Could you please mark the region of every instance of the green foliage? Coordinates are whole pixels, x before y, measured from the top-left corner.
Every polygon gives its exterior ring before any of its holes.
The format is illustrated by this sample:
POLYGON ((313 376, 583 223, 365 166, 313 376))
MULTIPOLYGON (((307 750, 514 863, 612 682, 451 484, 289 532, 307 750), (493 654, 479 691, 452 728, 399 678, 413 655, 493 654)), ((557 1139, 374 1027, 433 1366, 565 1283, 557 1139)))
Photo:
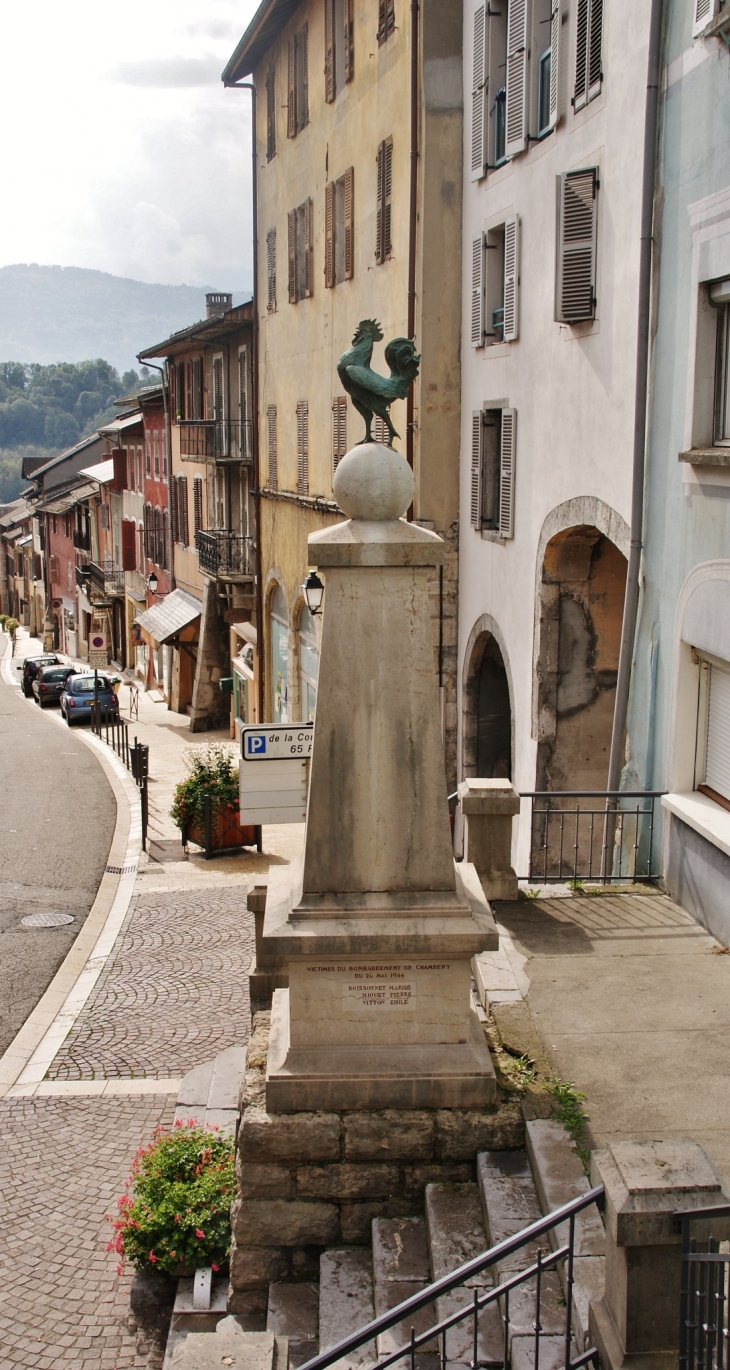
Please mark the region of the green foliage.
POLYGON ((586 1098, 585 1094, 577 1090, 572 1082, 560 1080, 557 1076, 552 1076, 546 1087, 556 1100, 555 1114, 573 1140, 576 1153, 580 1158, 587 1175, 589 1169, 590 1151, 585 1144, 585 1126, 589 1116, 581 1106, 586 1098))
POLYGON ((226 1263, 230 1246, 230 1205, 234 1196, 234 1141, 190 1122, 187 1127, 177 1122, 170 1133, 161 1127, 155 1130, 151 1144, 137 1151, 125 1192, 117 1201, 118 1216, 110 1219, 115 1235, 107 1246, 136 1267, 172 1272, 181 1267, 190 1270, 211 1265, 215 1271, 226 1263))
POLYGON ((571 889, 573 893, 578 894, 582 893, 584 890, 585 883, 584 879, 575 877, 567 880, 566 885, 571 889))
POLYGON ((211 799, 211 812, 214 830, 221 810, 226 808, 237 814, 239 810, 239 780, 235 753, 229 748, 217 742, 208 746, 190 750, 184 755, 190 771, 189 777, 177 785, 171 815, 173 820, 183 833, 194 825, 202 830, 204 822, 204 802, 207 794, 211 799))
POLYGON ((5 631, 14 642, 16 630, 19 626, 19 622, 16 618, 4 616, 3 626, 5 631))
POLYGON ((519 899, 534 900, 540 899, 540 891, 539 887, 528 887, 525 889, 520 889, 518 895, 519 899))

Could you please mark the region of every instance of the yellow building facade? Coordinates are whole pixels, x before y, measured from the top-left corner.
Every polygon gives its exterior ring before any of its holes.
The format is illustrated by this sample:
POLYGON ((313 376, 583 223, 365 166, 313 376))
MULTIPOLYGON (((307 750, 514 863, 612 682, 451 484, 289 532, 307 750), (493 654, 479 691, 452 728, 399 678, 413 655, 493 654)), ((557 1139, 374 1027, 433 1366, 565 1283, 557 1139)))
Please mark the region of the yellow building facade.
POLYGON ((458 546, 459 395, 460 383, 462 94, 461 89, 461 5, 422 0, 415 27, 408 0, 264 0, 223 73, 226 84, 253 81, 256 109, 257 278, 255 288, 258 361, 257 409, 263 636, 264 710, 268 719, 300 720, 311 705, 311 623, 303 613, 308 534, 342 518, 331 489, 338 458, 364 435, 364 426, 337 376, 337 365, 361 319, 377 319, 384 337, 373 349, 372 368, 387 373, 382 350, 392 337, 413 335, 423 360, 410 409, 406 401, 394 402, 390 414, 417 477, 413 517, 445 536, 452 552, 441 583, 433 582, 434 642, 442 693, 447 773, 454 780, 456 743, 456 561, 458 546))

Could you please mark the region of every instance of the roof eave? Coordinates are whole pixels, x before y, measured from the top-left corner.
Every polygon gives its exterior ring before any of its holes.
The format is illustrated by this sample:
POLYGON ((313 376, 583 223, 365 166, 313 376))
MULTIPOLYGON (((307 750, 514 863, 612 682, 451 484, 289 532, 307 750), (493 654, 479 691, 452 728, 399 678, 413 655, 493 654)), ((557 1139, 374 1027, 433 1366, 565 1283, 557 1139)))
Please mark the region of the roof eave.
POLYGON ((263 0, 224 69, 221 78, 225 87, 235 86, 240 79, 251 74, 299 4, 302 0, 263 0), (270 35, 264 35, 263 31, 270 20, 274 21, 270 35), (277 10, 281 12, 280 21, 276 26, 277 10))

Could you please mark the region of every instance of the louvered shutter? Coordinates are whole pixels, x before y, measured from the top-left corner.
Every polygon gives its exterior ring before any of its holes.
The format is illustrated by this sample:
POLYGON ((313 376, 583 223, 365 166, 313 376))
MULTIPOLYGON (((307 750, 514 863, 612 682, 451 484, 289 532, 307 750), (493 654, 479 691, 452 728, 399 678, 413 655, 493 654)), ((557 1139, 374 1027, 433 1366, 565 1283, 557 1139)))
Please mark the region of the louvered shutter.
POLYGON ((380 44, 386 41, 395 28, 395 0, 379 0, 378 15, 378 30, 377 37, 380 44))
POLYGON ((296 137, 297 127, 296 90, 296 43, 292 39, 288 44, 288 81, 287 104, 287 137, 292 138, 296 137))
POLYGON ((179 539, 177 490, 176 481, 174 477, 169 490, 171 529, 171 536, 173 545, 179 539))
POLYGON ((266 81, 267 134, 267 160, 271 160, 276 153, 276 115, 275 92, 275 69, 272 65, 267 74, 266 81))
POLYGON ((268 448, 268 483, 271 488, 276 489, 278 485, 278 457, 277 434, 277 411, 276 406, 270 404, 267 408, 268 448))
POLYGON ((267 309, 274 312, 276 308, 276 229, 272 227, 267 234, 266 240, 267 260, 267 309))
POLYGON ((384 259, 383 246, 383 219, 384 183, 385 143, 381 142, 378 147, 377 154, 377 188, 376 211, 376 244, 375 255, 377 263, 382 263, 384 259))
POLYGON ((299 494, 304 495, 308 494, 308 401, 299 401, 296 408, 297 416, 297 489, 299 494))
POLYGON ((163 558, 160 564, 161 568, 168 569, 168 551, 170 539, 170 522, 168 510, 166 508, 163 512, 163 541, 162 550, 163 558))
POLYGON ((485 327, 485 283, 484 279, 485 271, 485 257, 484 234, 482 233, 472 240, 472 275, 471 298, 471 342, 473 346, 478 347, 484 345, 485 327))
POLYGON ((308 29, 306 23, 302 30, 297 34, 296 41, 297 71, 297 99, 296 120, 297 130, 301 129, 309 122, 308 105, 308 29))
POLYGON ((127 571, 134 571, 136 567, 136 526, 133 520, 122 519, 121 527, 122 561, 122 570, 127 571))
POLYGON ((482 497, 483 439, 484 435, 482 411, 474 411, 472 415, 471 442, 471 473, 470 496, 470 520, 473 528, 480 531, 482 522, 481 511, 482 497))
POLYGON ((154 511, 154 560, 157 565, 161 567, 163 563, 163 527, 162 512, 160 508, 156 507, 154 511))
POLYGON ((706 750, 705 784, 730 801, 730 673, 711 665, 710 671, 706 750))
POLYGON ((196 536, 203 528, 203 478, 197 475, 194 479, 194 529, 196 536))
POLYGON ((385 258, 390 257, 392 248, 391 230, 392 222, 392 174, 393 142, 391 137, 386 140, 384 148, 383 229, 383 253, 385 258))
POLYGON ((325 187, 325 287, 330 288, 335 286, 335 243, 334 239, 335 227, 335 201, 336 191, 334 182, 328 182, 325 187))
POLYGON ((290 303, 297 302, 297 257, 296 250, 297 228, 297 213, 295 209, 288 213, 288 297, 290 303))
POLYGON ((576 22, 576 67, 573 106, 576 111, 585 106, 587 95, 587 73, 589 9, 590 0, 578 0, 576 22))
POLYGON ((51 584, 59 585, 60 581, 59 556, 53 553, 49 558, 49 572, 51 584))
POLYGON ((325 100, 330 104, 335 98, 335 55, 334 51, 335 37, 335 0, 325 0, 324 7, 325 29, 325 100))
POLYGON ((203 390, 202 361, 200 357, 195 357, 192 363, 192 393, 193 403, 192 418, 200 421, 203 417, 203 390))
POLYGON ((313 203, 311 199, 307 199, 303 204, 304 227, 304 251, 305 255, 304 270, 304 294, 308 299, 313 293, 313 203))
POLYGON ((188 496, 188 481, 186 476, 178 476, 178 517, 179 539, 180 543, 185 547, 189 546, 188 496))
POLYGON ((502 409, 500 463, 499 534, 505 538, 513 538, 514 512, 515 461, 516 433, 516 409, 502 409))
POLYGON ((112 486, 115 491, 123 491, 127 489, 127 465, 126 454, 123 449, 114 449, 110 454, 113 461, 113 477, 112 486))
POLYGON ((519 335, 519 270, 520 224, 518 216, 505 221, 504 236, 504 290, 503 341, 508 342, 515 341, 519 335))
POLYGON ((344 279, 352 279, 354 275, 354 168, 350 167, 346 171, 344 177, 344 279))
POLYGON ((529 102, 528 81, 529 32, 530 0, 509 0, 507 20, 506 105, 506 129, 505 156, 510 158, 524 151, 527 146, 527 123, 529 102))
POLYGON ((149 533, 150 505, 145 503, 143 513, 143 537, 144 553, 145 557, 149 557, 149 533))
POLYGON ((354 78, 354 0, 344 0, 344 79, 347 84, 354 78))
POLYGON ((550 24, 550 48, 551 52, 550 67, 549 127, 553 128, 557 125, 560 113, 560 88, 559 84, 560 58, 561 0, 553 0, 553 7, 550 24))
POLYGON ((593 319, 595 312, 595 281, 597 202, 597 168, 590 168, 585 170, 565 173, 558 178, 558 229, 557 242, 558 254, 556 284, 556 319, 570 323, 593 319))
POLYGON ((487 160, 487 77, 488 67, 486 45, 488 38, 488 26, 485 4, 480 4, 474 9, 473 25, 472 100, 471 157, 471 180, 478 180, 484 176, 487 160))
POLYGON ((587 70, 588 100, 592 100, 600 92, 602 81, 602 43, 603 21, 603 0, 590 0, 589 9, 589 27, 587 61, 587 70))
POLYGON ((346 397, 335 397, 332 404, 333 426, 333 473, 337 468, 339 462, 347 452, 347 404, 346 397))
POLYGON ((694 6, 693 37, 699 36, 703 30, 706 24, 716 15, 718 8, 718 0, 693 0, 694 6))

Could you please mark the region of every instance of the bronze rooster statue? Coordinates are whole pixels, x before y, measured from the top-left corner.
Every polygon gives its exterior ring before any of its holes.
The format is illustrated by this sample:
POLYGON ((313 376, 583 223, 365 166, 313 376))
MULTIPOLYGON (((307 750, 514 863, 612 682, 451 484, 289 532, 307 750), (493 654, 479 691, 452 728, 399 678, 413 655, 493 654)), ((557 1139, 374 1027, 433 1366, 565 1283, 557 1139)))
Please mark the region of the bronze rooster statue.
POLYGON ((405 398, 418 373, 420 355, 416 353, 414 342, 404 337, 394 338, 385 348, 385 360, 390 369, 390 377, 382 377, 370 367, 374 342, 383 338, 380 326, 375 320, 367 319, 360 322, 353 338, 353 346, 340 357, 337 368, 342 385, 350 395, 354 406, 365 420, 366 433, 361 443, 372 442, 371 427, 374 415, 378 415, 387 426, 389 434, 387 446, 392 447, 394 438, 399 436, 390 420, 389 407, 394 400, 405 398))

